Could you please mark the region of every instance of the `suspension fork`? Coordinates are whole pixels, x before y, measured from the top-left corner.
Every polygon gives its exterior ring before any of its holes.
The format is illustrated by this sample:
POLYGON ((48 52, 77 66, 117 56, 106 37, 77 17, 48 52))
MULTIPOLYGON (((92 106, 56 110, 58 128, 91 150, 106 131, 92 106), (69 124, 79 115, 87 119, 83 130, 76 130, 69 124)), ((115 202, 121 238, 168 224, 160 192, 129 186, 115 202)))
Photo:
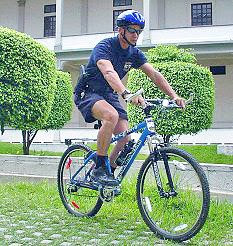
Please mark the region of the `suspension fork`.
POLYGON ((149 135, 149 137, 147 137, 147 141, 150 153, 152 158, 151 159, 152 163, 152 167, 156 182, 157 186, 160 196, 162 196, 163 193, 164 195, 164 191, 163 189, 161 179, 159 172, 158 163, 157 164, 158 158, 158 154, 159 154, 157 150, 157 148, 155 151, 152 141, 152 139, 149 135))
POLYGON ((162 157, 166 173, 168 181, 168 183, 170 188, 170 192, 167 194, 170 196, 176 196, 177 194, 177 192, 175 191, 173 182, 171 173, 170 168, 168 162, 168 157, 165 152, 160 152, 160 154, 162 157))

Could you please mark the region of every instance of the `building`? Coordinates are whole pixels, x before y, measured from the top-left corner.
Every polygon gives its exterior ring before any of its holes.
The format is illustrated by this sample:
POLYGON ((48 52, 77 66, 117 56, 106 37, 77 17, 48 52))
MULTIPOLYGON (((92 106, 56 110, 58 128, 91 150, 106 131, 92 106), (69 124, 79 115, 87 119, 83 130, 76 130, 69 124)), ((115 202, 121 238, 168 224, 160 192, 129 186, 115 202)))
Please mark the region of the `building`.
MULTIPOLYGON (((70 72, 72 77, 73 85, 75 85, 78 77, 80 64, 85 64, 93 47, 103 38, 114 36, 115 24, 115 20, 120 13, 127 9, 134 9, 139 11, 144 14, 146 21, 146 26, 144 31, 139 38, 138 46, 145 51, 149 48, 159 44, 175 44, 183 48, 193 48, 198 57, 198 63, 209 67, 214 74, 216 94, 216 103, 212 128, 233 128, 233 103, 232 99, 233 91, 233 0, 227 0, 110 0, 0 0, 0 25, 14 29, 28 34, 46 46, 50 49, 55 51, 57 59, 57 65, 60 69, 70 72)), ((92 124, 86 124, 74 106, 72 119, 65 127, 69 128, 92 127, 92 124)))

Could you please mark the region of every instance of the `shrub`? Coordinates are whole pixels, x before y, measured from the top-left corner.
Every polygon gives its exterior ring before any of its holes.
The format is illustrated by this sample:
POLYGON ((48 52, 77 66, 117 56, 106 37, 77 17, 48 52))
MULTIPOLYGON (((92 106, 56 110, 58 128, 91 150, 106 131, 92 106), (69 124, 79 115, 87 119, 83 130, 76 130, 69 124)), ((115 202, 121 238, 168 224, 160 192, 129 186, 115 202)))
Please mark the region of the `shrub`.
MULTIPOLYGON (((163 62, 152 63, 153 67, 162 73, 177 93, 179 95, 187 99, 192 92, 194 95, 194 99, 192 103, 188 105, 185 110, 179 109, 173 109, 162 112, 157 109, 153 110, 152 113, 153 119, 155 120, 158 132, 163 135, 169 135, 197 133, 200 130, 209 128, 212 122, 212 118, 214 107, 214 83, 212 75, 208 69, 200 66, 191 62, 184 62, 185 59, 192 61, 196 60, 191 58, 194 54, 187 54, 187 51, 180 50, 176 47, 172 46, 167 48, 163 46, 158 47, 148 51, 150 61, 160 61, 167 60, 167 62, 163 62), (166 51, 164 59, 161 54, 165 51, 163 50, 167 50, 171 51, 171 57, 166 51), (159 54, 159 57, 152 57, 152 54, 159 54)), ((141 88, 144 88, 146 98, 168 98, 164 93, 160 91, 148 77, 141 70, 132 70, 129 75, 128 83, 128 87, 131 91, 135 91, 141 88)), ((128 105, 130 126, 141 121, 143 117, 142 112, 139 108, 133 105, 128 105)))
POLYGON ((47 129, 58 129, 63 127, 65 123, 69 121, 71 117, 72 105, 72 100, 73 90, 71 82, 71 78, 69 74, 61 71, 56 71, 56 88, 55 95, 51 111, 50 110, 49 116, 44 126, 39 129, 35 130, 31 129, 32 130, 24 130, 22 131, 23 141, 23 151, 25 155, 28 155, 31 144, 33 141, 38 131, 38 130, 47 129))
POLYGON ((71 115, 73 98, 72 99, 73 93, 73 88, 71 82, 71 76, 67 73, 61 71, 57 71, 57 78, 56 82, 57 84, 57 88, 52 108, 47 121, 44 127, 46 129, 58 129, 63 127, 65 123, 66 123, 71 119, 71 115))
POLYGON ((54 91, 56 87, 55 62, 55 55, 45 47, 25 34, 6 28, 0 27, 0 108, 0 120, 2 128, 6 125, 22 130, 35 129, 40 129, 45 123, 49 115, 52 105, 54 97, 54 91))

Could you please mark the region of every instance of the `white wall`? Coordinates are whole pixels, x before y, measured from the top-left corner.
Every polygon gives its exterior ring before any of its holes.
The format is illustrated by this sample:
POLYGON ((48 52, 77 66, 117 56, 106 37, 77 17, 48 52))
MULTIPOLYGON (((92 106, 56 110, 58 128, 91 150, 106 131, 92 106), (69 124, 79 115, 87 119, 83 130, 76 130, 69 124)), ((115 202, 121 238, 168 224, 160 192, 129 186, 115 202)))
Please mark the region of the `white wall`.
POLYGON ((175 0, 166 0, 165 3, 165 27, 167 28, 171 28, 179 26, 184 27, 192 26, 191 25, 191 21, 189 18, 189 12, 191 12, 191 6, 188 2, 190 1, 179 0, 173 1, 175 0))
POLYGON ((0 0, 0 26, 2 26, 12 28, 16 30, 18 29, 18 5, 16 1, 14 0, 0 0))
POLYGON ((44 5, 55 4, 56 2, 56 0, 38 0, 36 1, 32 0, 28 0, 26 1, 25 10, 25 32, 30 35, 34 38, 42 38, 44 35, 44 5))
POLYGON ((167 28, 184 27, 190 27, 191 25, 191 4, 202 3, 212 3, 212 7, 213 25, 222 25, 233 24, 233 13, 232 15, 233 7, 233 1, 231 0, 208 0, 210 1, 204 0, 165 0, 165 27, 167 28))
POLYGON ((84 25, 85 25, 85 23, 81 23, 81 16, 82 2, 79 0, 64 0, 64 16, 63 21, 64 19, 63 26, 63 36, 74 35, 80 34, 81 32, 81 24, 84 25))
MULTIPOLYGON (((216 75, 214 76, 215 84, 215 90, 216 96, 214 120, 215 124, 218 128, 220 126, 224 127, 223 126, 233 127, 233 65, 227 65, 226 68, 226 75, 216 75), (231 125, 228 124, 231 123, 231 125)), ((224 65, 222 62, 220 65, 224 65)))
POLYGON ((216 16, 214 18, 214 25, 215 23, 219 25, 233 24, 233 1, 231 0, 223 0, 219 1, 215 1, 215 10, 216 16))
POLYGON ((94 0, 88 0, 88 32, 91 33, 112 32, 113 30, 113 10, 119 10, 128 8, 137 10, 141 12, 143 12, 143 1, 141 0, 135 0, 131 1, 133 2, 132 6, 123 6, 113 7, 113 1, 111 0, 100 0, 102 1, 94 0))
POLYGON ((233 126, 233 71, 233 59, 225 59, 223 58, 221 59, 201 60, 200 63, 201 64, 208 67, 211 66, 226 66, 226 75, 213 75, 215 84, 215 108, 213 118, 213 127, 216 128, 232 128, 233 126))

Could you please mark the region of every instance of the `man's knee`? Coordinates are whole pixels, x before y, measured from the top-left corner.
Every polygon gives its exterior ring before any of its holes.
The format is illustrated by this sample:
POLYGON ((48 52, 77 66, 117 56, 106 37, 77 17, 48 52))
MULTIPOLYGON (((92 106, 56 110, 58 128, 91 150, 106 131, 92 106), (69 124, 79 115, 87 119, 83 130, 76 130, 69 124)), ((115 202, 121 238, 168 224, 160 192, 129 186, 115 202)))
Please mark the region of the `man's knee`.
POLYGON ((108 122, 115 126, 117 124, 119 117, 119 115, 117 111, 112 110, 110 111, 109 111, 104 114, 103 123, 106 122, 108 122))

